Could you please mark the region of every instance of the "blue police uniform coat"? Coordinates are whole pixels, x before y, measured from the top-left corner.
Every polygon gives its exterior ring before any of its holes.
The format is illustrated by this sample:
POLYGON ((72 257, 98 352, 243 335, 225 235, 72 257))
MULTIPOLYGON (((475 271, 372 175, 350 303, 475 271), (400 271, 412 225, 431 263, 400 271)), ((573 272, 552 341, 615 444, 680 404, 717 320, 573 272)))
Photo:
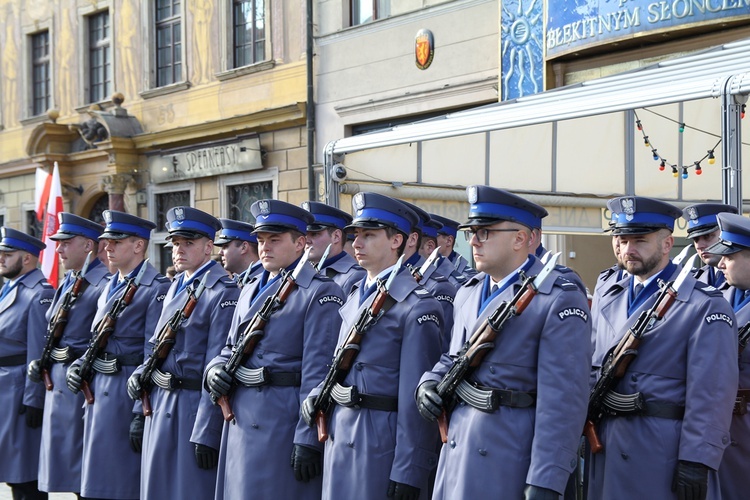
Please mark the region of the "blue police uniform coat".
POLYGON ((16 365, 0 367, 0 403, 4 416, 0 421, 0 482, 19 483, 37 480, 41 434, 41 428, 33 429, 26 426, 23 405, 43 409, 45 393, 44 386, 26 379, 26 367, 31 360, 40 358, 44 346, 46 329, 45 314, 51 303, 54 291, 40 270, 36 269, 18 278, 14 286, 0 302, 0 358, 15 356, 26 358, 16 365))
MULTIPOLYGON (((448 277, 440 273, 440 268, 433 265, 426 270, 420 284, 432 294, 440 304, 443 310, 443 323, 440 346, 441 353, 448 351, 450 343, 450 337, 453 325, 453 305, 457 289, 459 285, 452 283, 448 277)), ((422 257, 416 267, 419 269, 426 259, 422 257)), ((442 262, 446 262, 444 258, 442 262)))
POLYGON ((470 278, 476 275, 477 271, 469 265, 468 261, 461 255, 454 251, 453 251, 449 257, 441 260, 447 260, 450 264, 452 268, 452 271, 448 273, 440 271, 444 276, 448 277, 455 286, 461 286, 470 278))
MULTIPOLYGON (((709 499, 720 498, 715 469, 719 467, 723 452, 729 441, 729 428, 738 375, 736 326, 733 312, 720 293, 688 276, 677 291, 678 296, 664 318, 644 335, 639 352, 614 390, 623 394, 641 392, 647 402, 671 403, 686 406, 682 420, 647 416, 623 417, 606 417, 599 423, 598 434, 604 448, 587 466, 590 474, 589 498, 615 499, 650 498, 669 499, 677 496, 670 488, 678 460, 702 463, 714 470, 709 473, 709 499)), ((596 327, 597 347, 605 351, 616 344, 637 319, 639 314, 653 305, 659 292, 654 293, 628 316, 629 278, 624 278, 606 289, 592 314, 596 327)), ((680 269, 675 269, 667 280, 675 279, 680 269)))
MULTIPOLYGON (((170 392, 154 384, 150 395, 153 414, 145 420, 141 470, 141 499, 192 498, 204 499, 213 497, 216 484, 216 469, 206 470, 198 468, 195 457, 195 442, 219 450, 223 420, 220 409, 212 403, 208 391, 176 389, 170 392)), ((173 346, 159 369, 180 378, 200 382, 207 362, 219 354, 224 346, 239 293, 237 286, 218 263, 210 262, 207 268, 208 274, 205 288, 189 318, 181 324, 173 346)), ((159 320, 149 343, 153 347, 156 343, 158 334, 175 313, 181 309, 188 297, 187 287, 177 292, 181 274, 176 277, 167 293, 159 320)), ((195 286, 201 278, 197 277, 189 287, 195 286)), ((143 365, 134 372, 142 373, 143 365)))
MULTIPOLYGON (((358 265, 357 261, 350 255, 345 252, 341 252, 340 257, 322 269, 321 273, 329 277, 341 287, 345 298, 349 295, 353 287, 363 279, 366 275, 366 271, 358 265)), ((332 259, 326 259, 329 261, 332 259)))
MULTIPOLYGON (((731 421, 730 434, 731 439, 730 444, 725 450, 718 472, 722 499, 745 498, 750 487, 750 476, 747 469, 747 461, 750 450, 750 413, 740 414, 733 413, 731 421)), ((739 358, 739 389, 750 389, 750 350, 745 349, 739 358)), ((750 304, 745 304, 735 312, 737 329, 740 329, 750 321, 750 304)), ((732 296, 735 292, 735 288, 730 286, 732 296)))
MULTIPOLYGON (((332 357, 335 340, 341 321, 337 312, 343 301, 341 288, 330 279, 318 274, 312 266, 304 265, 297 279, 297 288, 292 291, 283 307, 272 314, 253 355, 242 364, 248 368, 265 368, 271 373, 301 373, 301 386, 265 386, 254 388, 238 385, 230 395, 230 403, 236 418, 236 425, 225 423, 223 427, 215 498, 230 500, 249 497, 261 499, 320 499, 321 477, 306 483, 296 481, 289 461, 295 444, 321 448, 315 429, 309 428, 300 418, 300 406, 303 399, 325 376, 332 357)), ((268 297, 273 295, 280 286, 280 278, 258 293, 262 275, 256 275, 242 290, 231 324, 227 345, 232 346, 268 297)), ((219 356, 212 360, 207 367, 226 362, 231 354, 231 347, 225 347, 219 356)))
POLYGON ((695 270, 694 277, 699 281, 713 287, 718 288, 725 282, 723 271, 712 266, 705 265, 695 270))
MULTIPOLYGON (((591 310, 595 310, 598 306, 601 296, 604 291, 608 290, 610 286, 628 276, 627 272, 619 267, 617 264, 599 273, 592 297, 591 310)), ((593 351, 591 366, 592 366, 590 383, 592 387, 596 383, 603 360, 607 352, 609 343, 603 344, 597 348, 596 341, 597 335, 595 322, 592 326, 591 344, 592 342, 592 353, 593 351)))
MULTIPOLYGON (((433 296, 417 283, 405 267, 394 277, 389 293, 396 303, 366 332, 353 368, 343 382, 343 386, 356 386, 361 393, 398 398, 398 412, 333 405, 328 421, 329 438, 326 442, 324 458, 323 498, 330 499, 356 498, 365 500, 385 498, 390 480, 415 486, 426 492, 428 474, 436 465, 435 443, 438 438, 436 428, 420 416, 412 398, 421 374, 439 358, 439 344, 443 320, 441 307, 433 296)), ((373 291, 360 306, 360 289, 362 282, 339 312, 343 320, 338 342, 343 342, 365 307, 369 308, 377 293, 373 291)), ((319 393, 318 387, 311 395, 319 393)))
MULTIPOLYGON (((66 387, 66 371, 69 363, 54 363, 49 370, 54 386, 53 390, 46 393, 42 429, 42 443, 40 451, 39 476, 39 487, 41 491, 56 492, 79 492, 81 482, 81 461, 83 437, 83 410, 84 398, 81 393, 74 394, 66 387)), ((99 296, 108 282, 110 274, 106 266, 98 260, 94 260, 89 266, 83 279, 86 284, 85 289, 79 295, 68 313, 66 326, 57 348, 68 348, 71 360, 80 357, 85 351, 91 338, 92 323, 97 310, 99 296)), ((64 282, 55 293, 53 302, 46 315, 47 324, 61 307, 63 294, 67 289, 64 282)), ((66 280, 75 280, 71 271, 66 274, 66 280)))
MULTIPOLYGON (((107 375, 94 372, 90 385, 95 398, 94 405, 85 404, 81 485, 81 495, 87 497, 121 499, 139 499, 140 469, 141 457, 130 448, 129 429, 134 412, 142 412, 139 401, 135 409, 126 389, 127 380, 138 365, 125 365, 117 374, 107 375)), ((105 351, 118 356, 142 356, 147 348, 148 332, 153 332, 159 318, 165 296, 171 282, 159 273, 150 263, 144 263, 147 267, 132 301, 118 318, 113 333, 109 338, 105 351)), ((93 325, 94 329, 110 309, 114 302, 124 294, 124 287, 117 291, 108 299, 107 295, 111 287, 115 286, 116 274, 110 280, 99 298, 98 308, 93 325)), ((81 364, 79 359, 74 364, 81 364)))
MULTIPOLYGON (((575 284, 562 277, 559 271, 553 270, 521 316, 510 319, 495 341, 495 346, 469 378, 482 386, 537 394, 535 406, 524 408, 501 406, 491 414, 464 404, 457 405, 449 417, 448 443, 442 446, 433 499, 486 498, 489 491, 501 498, 522 498, 525 485, 530 484, 562 492, 577 463, 577 451, 587 409, 590 353, 590 323, 586 298, 575 284)), ((486 273, 480 272, 458 291, 455 304, 455 320, 449 353, 454 356, 488 316, 516 293, 521 282, 517 281, 494 297, 479 314, 486 273)), ((439 362, 421 380, 440 380, 452 365, 452 357, 444 353, 439 362)), ((544 265, 531 255, 532 263, 526 275, 537 275, 544 265)))

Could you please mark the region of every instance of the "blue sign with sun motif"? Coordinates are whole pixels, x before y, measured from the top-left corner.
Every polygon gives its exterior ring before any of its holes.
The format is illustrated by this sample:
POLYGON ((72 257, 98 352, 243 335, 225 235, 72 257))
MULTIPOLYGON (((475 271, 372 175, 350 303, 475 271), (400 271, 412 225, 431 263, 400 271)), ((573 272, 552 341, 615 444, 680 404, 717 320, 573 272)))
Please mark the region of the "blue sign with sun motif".
POLYGON ((543 91, 543 74, 544 70, 543 57, 543 39, 544 35, 543 24, 543 0, 506 0, 502 2, 501 23, 501 79, 500 83, 501 95, 501 100, 507 100, 543 91))

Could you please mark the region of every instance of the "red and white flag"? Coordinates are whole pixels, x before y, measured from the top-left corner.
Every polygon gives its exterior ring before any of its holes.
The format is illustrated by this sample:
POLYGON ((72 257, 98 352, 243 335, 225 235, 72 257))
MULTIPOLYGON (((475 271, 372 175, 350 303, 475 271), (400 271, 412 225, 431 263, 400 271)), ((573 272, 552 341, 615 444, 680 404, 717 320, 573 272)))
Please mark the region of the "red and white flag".
POLYGON ((56 242, 49 237, 56 233, 58 229, 58 213, 63 212, 63 207, 62 190, 57 162, 55 162, 48 193, 47 206, 44 221, 43 240, 46 245, 46 249, 42 251, 40 256, 41 262, 41 269, 48 281, 53 287, 57 288, 59 275, 59 260, 56 251, 56 242))
POLYGON ((38 167, 36 170, 35 187, 35 209, 38 222, 43 220, 44 214, 49 197, 49 195, 52 179, 52 175, 43 169, 38 167))

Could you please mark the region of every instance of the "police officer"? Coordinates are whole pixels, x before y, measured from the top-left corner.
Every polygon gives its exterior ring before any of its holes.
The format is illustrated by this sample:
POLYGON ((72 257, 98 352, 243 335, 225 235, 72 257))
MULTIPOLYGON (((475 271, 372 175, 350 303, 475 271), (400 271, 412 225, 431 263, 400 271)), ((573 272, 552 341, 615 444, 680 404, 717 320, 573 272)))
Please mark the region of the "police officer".
POLYGON ((729 213, 736 214, 738 211, 736 207, 727 204, 709 203, 701 203, 686 207, 683 211, 683 217, 687 222, 687 237, 692 240, 695 249, 704 265, 695 272, 695 278, 702 282, 719 289, 724 282, 724 274, 716 268, 721 256, 709 254, 707 249, 719 241, 719 229, 717 221, 717 213, 729 213))
POLYGON ((44 316, 52 301, 54 291, 41 271, 37 269, 38 258, 45 245, 42 241, 12 228, 2 227, 0 231, 0 275, 5 280, 0 293, 0 401, 5 415, 0 424, 0 481, 7 482, 11 488, 14 498, 29 499, 45 499, 47 495, 38 491, 38 474, 41 432, 45 392, 42 386, 25 379, 26 365, 32 360, 39 358, 43 349, 46 326, 44 316))
POLYGON ((209 364, 205 376, 205 384, 215 400, 228 393, 236 424, 224 423, 220 452, 216 499, 234 499, 242 497, 312 499, 320 497, 321 480, 320 473, 322 444, 318 442, 316 432, 299 421, 300 400, 325 377, 341 320, 338 311, 343 301, 341 288, 328 277, 320 274, 308 263, 300 261, 305 250, 307 226, 313 221, 312 215, 300 207, 276 200, 258 200, 250 209, 256 219, 255 228, 264 271, 252 277, 242 290, 232 321, 226 347, 209 364), (297 271, 295 286, 282 306, 274 309, 251 356, 244 360, 234 379, 223 369, 240 337, 252 323, 252 319, 285 282, 287 273, 297 271))
POLYGON ((454 220, 434 213, 429 213, 430 217, 443 225, 438 229, 436 241, 440 247, 441 259, 439 266, 439 272, 445 276, 457 287, 463 284, 472 276, 476 275, 476 270, 471 267, 466 259, 454 250, 459 223, 454 220), (450 273, 446 273, 442 266, 446 263, 442 260, 446 260, 454 267, 450 273))
POLYGON ((310 250, 310 261, 317 266, 329 244, 331 248, 328 256, 322 266, 320 272, 331 278, 341 287, 346 298, 355 284, 361 281, 366 273, 357 263, 355 259, 344 251, 344 246, 347 238, 344 228, 352 221, 352 216, 343 211, 319 202, 309 201, 302 203, 302 207, 313 215, 314 220, 307 228, 307 246, 310 250))
MULTIPOLYGON (((523 313, 509 321, 495 340, 495 346, 462 386, 466 388, 466 397, 449 415, 448 443, 442 446, 433 499, 481 498, 489 491, 502 492, 502 498, 558 499, 577 463, 577 449, 587 408, 590 353, 588 311, 585 296, 557 270, 553 269, 523 313), (478 404, 489 397, 498 404, 478 404)), ((440 415, 443 402, 434 388, 452 366, 453 358, 489 315, 515 295, 522 282, 522 275, 536 276, 544 266, 530 251, 533 227, 541 227, 541 219, 548 214, 544 208, 505 191, 485 186, 468 186, 467 191, 470 205, 468 221, 460 227, 466 228, 478 272, 457 292, 455 321, 449 353, 445 353, 434 367, 423 376, 416 396, 418 408, 424 417, 433 421, 440 415)))
MULTIPOLYGON (((149 344, 156 347, 161 332, 172 318, 182 310, 189 297, 205 277, 205 286, 188 318, 181 323, 169 352, 151 378, 153 386, 149 397, 153 413, 145 422, 141 468, 141 498, 209 498, 214 494, 216 483, 216 469, 223 420, 219 408, 213 405, 208 392, 202 391, 201 378, 207 362, 219 354, 224 345, 240 290, 219 263, 211 259, 214 235, 223 226, 215 217, 194 208, 179 206, 169 210, 166 215, 169 238, 173 246, 174 264, 178 272, 166 296, 160 317, 149 344)), ((139 381, 145 365, 140 365, 128 380, 128 394, 135 400, 141 399, 143 389, 139 381)))
POLYGON ((233 279, 241 286, 249 279, 248 273, 251 275, 262 270, 262 266, 259 259, 257 237, 253 234, 254 226, 248 223, 220 217, 221 229, 215 240, 214 245, 220 247, 219 255, 221 256, 223 266, 231 274, 233 279))
MULTIPOLYGON (((100 322, 127 290, 128 278, 137 276, 142 266, 146 266, 132 300, 117 318, 114 329, 108 340, 105 352, 94 362, 94 372, 89 384, 95 399, 94 404, 85 404, 81 485, 81 496, 94 498, 137 499, 139 495, 141 451, 144 420, 140 403, 135 407, 127 394, 126 381, 143 359, 147 332, 154 331, 170 281, 145 260, 151 231, 156 225, 152 222, 120 211, 106 210, 102 213, 107 226, 99 240, 106 240, 106 250, 110 265, 116 271, 99 297, 97 313, 94 318, 92 336, 100 322)), ((80 390, 82 381, 78 371, 83 359, 78 359, 67 369, 66 384, 75 394, 80 390)))
MULTIPOLYGON (((705 249, 713 257, 719 257, 717 268, 726 279, 726 284, 730 286, 727 294, 736 316, 737 326, 740 330, 750 327, 750 250, 750 219, 733 213, 724 212, 717 215, 717 223, 720 229, 717 243, 705 249)), ((744 348, 739 357, 739 387, 730 426, 731 443, 725 450, 718 472, 722 499, 744 498, 750 486, 750 477, 747 472, 747 458, 750 447, 750 420, 747 413, 750 396, 750 353, 744 348)))
MULTIPOLYGON (((729 426, 738 374, 736 328, 733 312, 719 292, 688 275, 676 291, 676 299, 662 319, 646 332, 638 352, 614 390, 622 395, 640 393, 645 403, 644 408, 623 413, 627 408, 612 409, 612 416, 605 416, 599 424, 598 434, 604 448, 587 466, 590 471, 588 493, 590 498, 670 498, 689 499, 719 498, 716 474, 724 449, 729 442, 729 426)), ((629 196, 616 199, 611 205, 616 216, 613 234, 618 236, 621 258, 630 276, 608 285, 592 314, 596 327, 595 344, 598 352, 605 352, 617 344, 640 315, 655 304, 661 283, 674 281, 681 270, 668 259, 673 243, 672 233, 675 219, 683 212, 669 204, 652 198, 629 196)))
MULTIPOLYGON (((59 230, 49 238, 58 242, 56 250, 67 273, 62 284, 55 293, 53 302, 46 315, 47 324, 57 315, 69 294, 73 292, 73 286, 87 259, 91 255, 76 296, 66 315, 62 337, 52 352, 49 374, 54 387, 46 395, 44 403, 44 416, 42 428, 42 444, 40 453, 39 486, 41 490, 51 492, 79 492, 81 481, 81 462, 83 435, 83 396, 71 393, 66 387, 66 371, 68 364, 83 354, 90 340, 90 330, 97 307, 98 299, 110 276, 108 269, 97 257, 99 243, 98 238, 104 229, 101 225, 72 213, 62 212, 58 214, 59 230)), ((28 377, 35 382, 41 382, 40 359, 35 359, 29 364, 28 377)))
MULTIPOLYGON (((355 287, 340 313, 343 320, 338 341, 342 343, 365 308, 369 308, 377 295, 377 280, 388 280, 392 272, 397 272, 388 293, 394 302, 364 336, 354 365, 341 384, 341 394, 351 393, 347 388, 356 387, 358 391, 357 402, 336 395, 328 421, 329 438, 325 444, 323 491, 323 499, 354 498, 368 499, 395 498, 399 500, 416 499, 427 487, 428 474, 436 465, 435 443, 437 436, 436 430, 421 418, 415 407, 408 403, 424 370, 429 368, 439 357, 439 340, 443 322, 441 306, 431 294, 417 284, 406 267, 394 268, 417 221, 417 215, 403 203, 382 195, 361 192, 353 197, 354 219, 347 229, 355 233, 354 248, 357 260, 367 272, 367 278, 355 287)), ((312 401, 319 391, 317 387, 303 405, 303 418, 312 425, 312 401)))

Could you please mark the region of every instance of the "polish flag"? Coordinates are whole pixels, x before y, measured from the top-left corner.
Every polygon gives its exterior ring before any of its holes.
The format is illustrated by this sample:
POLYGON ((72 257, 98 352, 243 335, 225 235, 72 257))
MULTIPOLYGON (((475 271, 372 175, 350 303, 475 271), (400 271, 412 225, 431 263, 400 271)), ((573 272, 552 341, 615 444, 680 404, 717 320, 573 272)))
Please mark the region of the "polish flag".
POLYGON ((42 221, 46 207, 49 198, 49 194, 52 181, 52 175, 47 172, 43 169, 38 167, 36 170, 35 187, 35 207, 37 219, 38 221, 42 221))
POLYGON ((43 240, 46 245, 46 249, 42 251, 40 257, 42 265, 41 269, 48 281, 53 287, 57 288, 59 275, 59 260, 56 251, 56 242, 49 237, 58 231, 58 213, 63 212, 63 207, 62 190, 57 162, 55 162, 49 189, 49 195, 46 212, 44 220, 43 240))

